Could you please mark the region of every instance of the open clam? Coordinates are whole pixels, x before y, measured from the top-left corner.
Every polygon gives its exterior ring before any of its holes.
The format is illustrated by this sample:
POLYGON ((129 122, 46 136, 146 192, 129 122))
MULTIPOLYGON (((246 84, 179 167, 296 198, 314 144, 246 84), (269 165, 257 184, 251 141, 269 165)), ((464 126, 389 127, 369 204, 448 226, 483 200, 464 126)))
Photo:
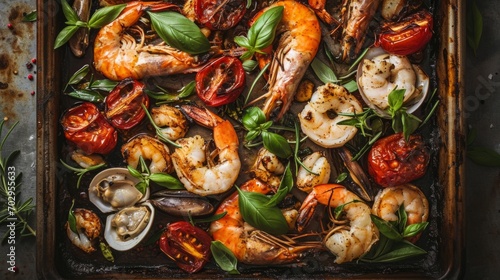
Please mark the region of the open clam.
POLYGON ((124 208, 129 207, 141 202, 146 201, 149 197, 149 188, 146 189, 146 193, 142 194, 135 186, 140 180, 131 175, 126 168, 109 168, 99 173, 94 177, 89 186, 89 199, 101 212, 106 213, 117 211, 124 208))
POLYGON ((406 89, 405 93, 403 106, 407 108, 407 113, 413 113, 420 107, 425 100, 429 90, 430 80, 426 73, 417 65, 413 64, 404 56, 393 55, 387 53, 381 48, 371 48, 364 57, 358 66, 356 78, 360 95, 366 104, 380 116, 384 118, 391 118, 387 110, 389 108, 388 97, 389 93, 394 89, 406 89))
POLYGON ((148 201, 139 205, 124 208, 117 212, 108 216, 106 220, 105 232, 104 235, 105 239, 111 248, 120 251, 130 250, 142 241, 149 231, 153 222, 155 211, 153 206, 148 201))

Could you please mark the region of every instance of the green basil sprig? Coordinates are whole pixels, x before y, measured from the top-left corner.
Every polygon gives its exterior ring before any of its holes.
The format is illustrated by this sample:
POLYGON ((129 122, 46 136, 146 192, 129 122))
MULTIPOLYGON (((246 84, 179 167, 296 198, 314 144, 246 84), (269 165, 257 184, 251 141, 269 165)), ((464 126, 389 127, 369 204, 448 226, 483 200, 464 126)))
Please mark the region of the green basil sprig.
POLYGON ((397 211, 398 220, 395 222, 389 222, 382 219, 375 215, 371 215, 372 222, 375 224, 381 233, 379 241, 373 246, 369 252, 360 258, 361 261, 368 262, 394 262, 425 254, 428 252, 406 240, 405 238, 415 236, 423 232, 428 225, 428 222, 406 225, 407 219, 407 214, 402 204, 397 211))
POLYGON ((184 189, 183 184, 176 178, 166 173, 158 172, 160 173, 151 173, 144 160, 140 155, 139 159, 142 172, 136 169, 129 165, 127 168, 129 172, 133 177, 137 178, 141 181, 136 184, 136 188, 142 193, 144 194, 149 186, 150 182, 151 181, 163 187, 170 189, 176 190, 180 189, 184 189))
POLYGON ((72 203, 72 204, 70 208, 68 213, 68 217, 67 221, 70 228, 74 233, 78 234, 77 228, 76 225, 76 219, 75 215, 73 211, 73 207, 74 207, 75 200, 73 198, 72 203))
POLYGON ((71 76, 63 91, 64 93, 68 87, 73 88, 71 92, 65 94, 74 98, 86 101, 93 102, 102 102, 105 98, 99 91, 109 92, 119 83, 117 82, 106 79, 98 80, 93 81, 93 77, 92 73, 88 82, 84 80, 90 72, 90 68, 89 64, 85 64, 71 76))
POLYGON ((406 89, 394 89, 389 93, 388 97, 388 101, 389 107, 388 112, 391 117, 392 121, 392 127, 394 131, 398 133, 402 131, 406 140, 408 140, 410 135, 420 126, 421 120, 412 114, 407 112, 407 108, 403 106, 404 96, 406 89))
POLYGON ((116 19, 122 11, 126 6, 125 4, 118 5, 105 7, 97 10, 90 18, 88 22, 81 21, 76 13, 66 0, 61 0, 61 2, 63 13, 66 19, 66 27, 61 30, 55 40, 54 49, 58 48, 65 44, 80 28, 96 29, 102 27, 116 19))
POLYGON ((217 240, 218 241, 212 241, 211 244, 210 249, 213 257, 219 267, 230 274, 241 274, 237 269, 237 265, 238 263, 237 259, 232 251, 227 248, 223 243, 217 240))
POLYGON ((210 43, 195 23, 178 13, 170 11, 167 11, 159 13, 148 12, 153 28, 162 39, 169 45, 175 48, 190 54, 197 54, 204 53, 210 50, 210 43))
POLYGON ((255 139, 260 136, 262 140, 264 147, 272 153, 279 157, 284 158, 289 158, 292 154, 292 150, 287 140, 283 136, 273 132, 267 130, 272 127, 273 121, 267 121, 265 115, 261 109, 257 107, 249 107, 245 112, 242 118, 242 122, 244 126, 248 131, 245 137, 245 141, 251 141, 255 139))
POLYGON ((291 190, 293 186, 293 181, 291 173, 289 169, 289 165, 287 165, 277 193, 270 198, 264 194, 253 192, 244 191, 236 187, 239 195, 238 200, 241 213, 244 220, 254 227, 274 235, 278 235, 285 234, 288 230, 288 224, 281 211, 277 206, 282 200, 291 190))
POLYGON ((247 37, 241 36, 237 36, 233 39, 238 45, 247 49, 247 50, 241 57, 242 60, 246 60, 251 57, 257 52, 261 53, 263 49, 271 45, 274 40, 277 27, 282 18, 284 7, 282 6, 276 6, 265 11, 252 25, 248 31, 247 37))
MULTIPOLYGON (((331 83, 342 85, 347 91, 351 93, 357 91, 358 89, 356 81, 353 78, 355 71, 350 73, 345 76, 338 78, 332 69, 326 64, 317 58, 315 58, 310 65, 313 71, 316 75, 324 84, 331 83)), ((357 63, 359 62, 354 62, 357 63)))

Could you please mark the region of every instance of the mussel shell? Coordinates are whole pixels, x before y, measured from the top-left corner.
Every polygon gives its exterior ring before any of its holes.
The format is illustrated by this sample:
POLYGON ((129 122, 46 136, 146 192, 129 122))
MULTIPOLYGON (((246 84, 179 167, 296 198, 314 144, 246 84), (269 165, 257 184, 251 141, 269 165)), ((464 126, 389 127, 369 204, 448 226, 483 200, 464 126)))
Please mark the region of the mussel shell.
MULTIPOLYGON (((112 222, 116 215, 118 215, 120 212, 115 213, 107 216, 104 237, 109 246, 114 249, 118 251, 126 251, 131 249, 138 245, 146 236, 150 230, 154 220, 155 210, 153 206, 149 202, 145 202, 138 206, 145 206, 149 209, 150 213, 149 219, 147 224, 141 232, 135 236, 131 238, 124 240, 121 239, 116 231, 116 229, 112 226, 112 222)), ((127 208, 120 210, 123 211, 127 211, 127 208)))
MULTIPOLYGON (((420 89, 422 91, 418 97, 414 98, 404 105, 407 109, 407 113, 413 113, 422 105, 426 98, 429 91, 430 82, 429 78, 421 68, 417 65, 411 64, 414 70, 417 78, 416 82, 415 87, 420 89)), ((389 113, 381 109, 370 101, 370 100, 365 94, 360 82, 360 78, 362 75, 362 70, 363 64, 365 59, 372 59, 380 55, 387 54, 383 49, 379 47, 370 48, 363 58, 359 64, 357 69, 356 80, 358 87, 359 92, 364 102, 372 109, 382 118, 390 119, 391 117, 389 113)))
POLYGON ((165 190, 153 194, 153 198, 149 200, 155 207, 162 211, 171 215, 178 216, 185 216, 189 215, 194 216, 201 216, 210 214, 214 211, 214 207, 207 198, 191 193, 187 191, 171 191, 165 190))
POLYGON ((149 197, 150 192, 149 188, 146 189, 146 193, 140 199, 136 200, 132 200, 129 205, 124 205, 120 207, 114 207, 108 202, 103 200, 98 194, 96 187, 99 184, 105 179, 110 181, 117 180, 123 181, 127 180, 133 183, 134 185, 141 181, 130 174, 126 168, 110 168, 102 171, 95 176, 92 180, 89 186, 88 193, 89 191, 89 200, 103 213, 107 213, 117 211, 123 208, 127 207, 132 206, 137 203, 145 202, 149 197))

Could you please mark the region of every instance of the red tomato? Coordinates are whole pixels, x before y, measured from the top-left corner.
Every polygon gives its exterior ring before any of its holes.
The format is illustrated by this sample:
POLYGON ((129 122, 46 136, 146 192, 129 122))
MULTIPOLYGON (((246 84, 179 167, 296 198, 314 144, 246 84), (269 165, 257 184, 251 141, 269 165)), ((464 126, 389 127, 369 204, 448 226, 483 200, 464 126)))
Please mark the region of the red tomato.
POLYGON ((74 144, 86 153, 90 154, 94 153, 105 154, 109 153, 116 146, 117 140, 117 133, 113 127, 108 123, 104 116, 100 113, 98 108, 92 103, 86 102, 69 109, 62 117, 61 121, 66 139, 74 144))
POLYGON ((242 18, 246 11, 247 0, 233 0, 229 1, 225 0, 194 0, 194 10, 199 23, 212 30, 226 30, 235 26, 242 18))
POLYGON ((208 262, 210 255, 210 247, 212 239, 207 232, 195 226, 188 222, 180 221, 168 225, 165 231, 160 238, 159 243, 161 251, 165 253, 170 258, 175 261, 180 268, 189 273, 193 273, 199 271, 208 262))
POLYGON ((381 139, 375 142, 368 155, 368 170, 376 183, 384 187, 401 185, 416 179, 422 177, 425 173, 430 157, 429 151, 425 146, 420 136, 415 135, 411 135, 408 141, 405 140, 403 134, 399 133, 381 139))
POLYGON ((432 37, 433 21, 432 14, 424 10, 403 19, 399 22, 392 24, 383 25, 381 32, 375 45, 381 47, 389 53, 399 55, 408 55, 422 50, 432 37))
POLYGON ((245 81, 245 73, 241 62, 238 58, 230 57, 220 57, 207 65, 196 74, 196 88, 198 96, 204 101, 206 105, 215 107, 227 104, 235 101, 244 89, 245 81))
POLYGON ((149 97, 143 92, 144 86, 141 82, 130 79, 125 79, 116 86, 105 99, 105 114, 115 128, 126 130, 129 129, 140 123, 145 116, 145 113, 141 106, 143 103, 147 108, 149 105, 149 97))

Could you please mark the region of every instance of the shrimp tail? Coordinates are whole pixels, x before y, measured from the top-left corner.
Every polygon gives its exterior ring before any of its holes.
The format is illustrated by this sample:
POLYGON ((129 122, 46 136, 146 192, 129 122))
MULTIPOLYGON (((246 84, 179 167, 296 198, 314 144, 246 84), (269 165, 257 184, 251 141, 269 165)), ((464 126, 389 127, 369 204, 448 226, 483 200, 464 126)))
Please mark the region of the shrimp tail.
POLYGON ((312 196, 308 196, 304 202, 302 204, 301 209, 300 207, 298 218, 297 216, 296 227, 298 232, 302 232, 308 225, 312 218, 314 214, 318 204, 318 200, 316 199, 312 196))
POLYGON ((214 113, 204 107, 200 107, 192 105, 181 105, 180 107, 183 112, 190 118, 197 123, 203 126, 211 129, 217 126, 217 124, 221 123, 223 120, 218 116, 214 113))

